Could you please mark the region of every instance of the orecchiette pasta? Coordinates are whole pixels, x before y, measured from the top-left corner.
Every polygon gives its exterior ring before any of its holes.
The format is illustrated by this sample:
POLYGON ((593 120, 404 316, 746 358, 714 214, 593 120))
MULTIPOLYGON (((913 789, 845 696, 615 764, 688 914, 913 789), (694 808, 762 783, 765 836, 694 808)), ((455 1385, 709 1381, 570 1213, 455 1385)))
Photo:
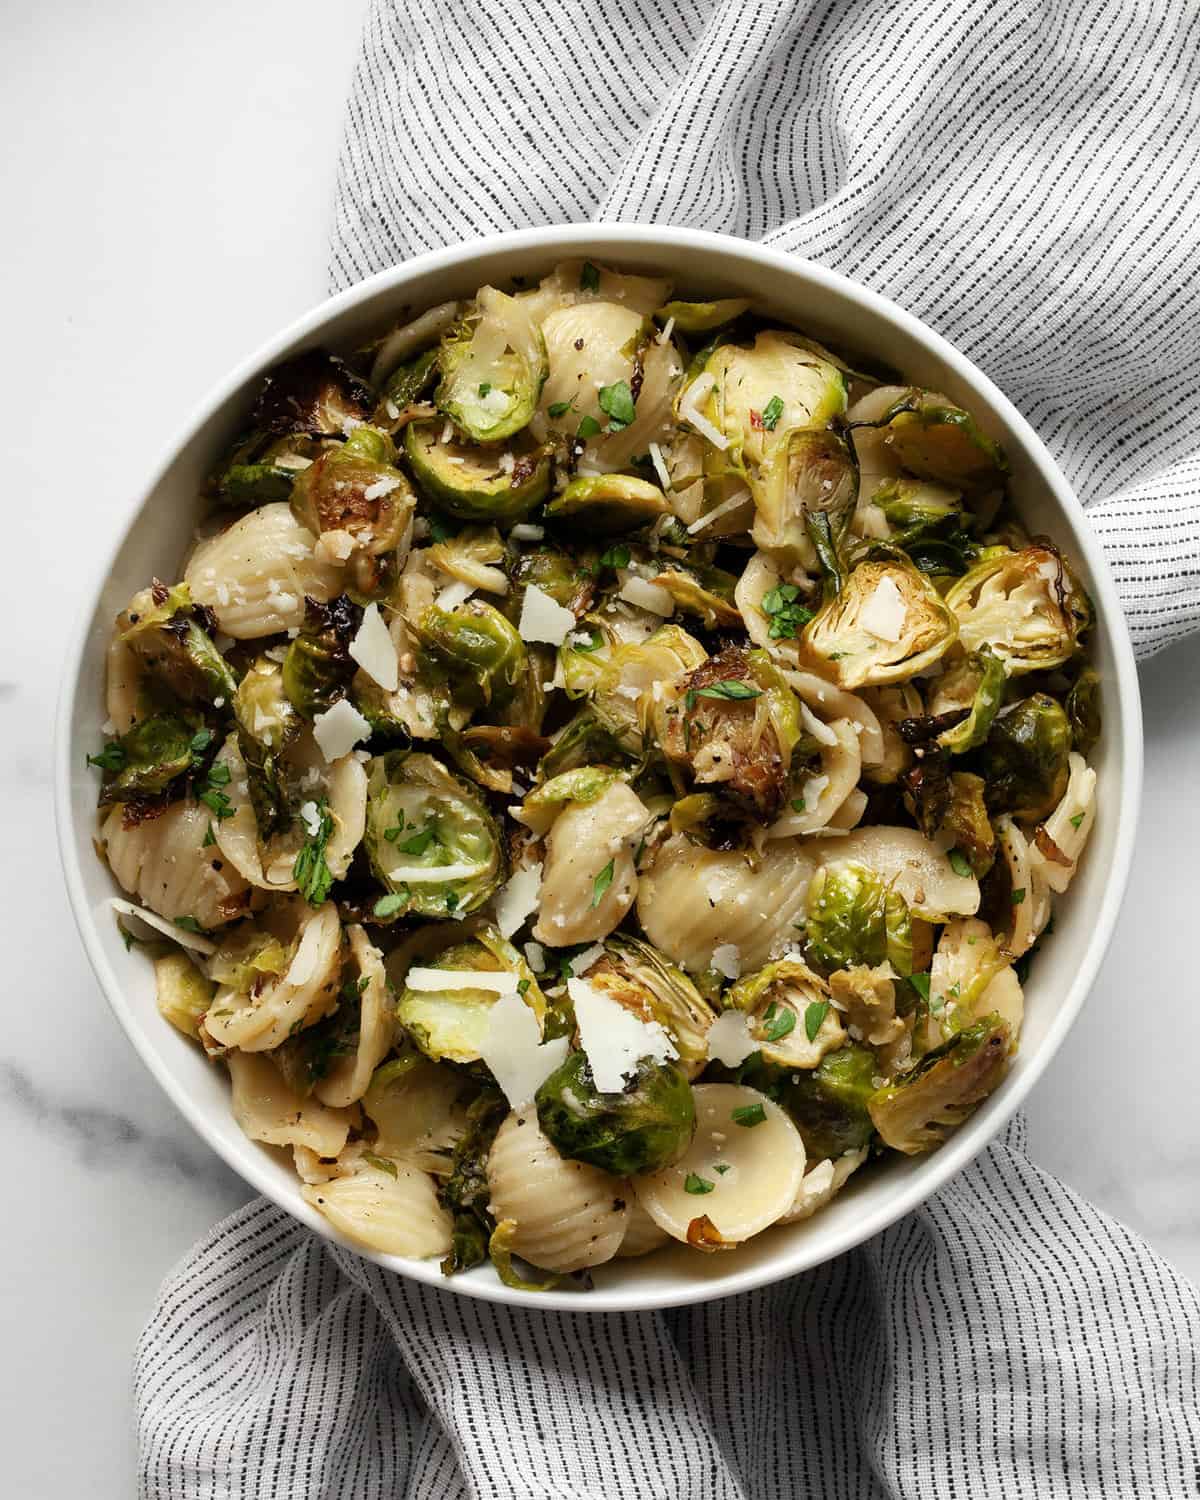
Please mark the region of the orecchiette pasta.
POLYGON ((128 939, 151 944, 163 1019, 231 1075, 233 1113, 250 1139, 290 1151, 303 1197, 349 1242, 379 1254, 441 1258, 447 1275, 490 1261, 505 1283, 536 1290, 677 1241, 713 1251, 818 1213, 870 1159, 930 1150, 1002 1081, 1023 1025, 1025 971, 1079 865, 1099 808, 1091 751, 1102 739, 1098 675, 1086 662, 1091 602, 1051 540, 1025 541, 1000 445, 946 394, 873 380, 743 298, 676 300, 671 280, 575 260, 534 282, 416 310, 345 357, 312 349, 273 369, 204 490, 213 505, 177 581, 147 579, 118 617, 107 665, 108 741, 87 759, 100 771, 100 849, 130 900, 113 898, 128 939))

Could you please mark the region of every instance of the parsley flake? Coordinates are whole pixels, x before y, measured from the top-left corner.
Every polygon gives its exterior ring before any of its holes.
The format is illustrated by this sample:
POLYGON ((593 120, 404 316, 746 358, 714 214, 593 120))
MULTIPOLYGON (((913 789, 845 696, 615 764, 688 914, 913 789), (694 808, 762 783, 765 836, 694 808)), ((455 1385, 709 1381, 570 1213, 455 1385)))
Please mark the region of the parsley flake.
POLYGON ((480 398, 486 397, 492 389, 491 382, 481 382, 478 387, 478 394, 480 398))
POLYGON ((397 1167, 394 1162, 365 1150, 362 1159, 371 1166, 386 1173, 395 1179, 398 1175, 397 1167))
POLYGON ((760 604, 761 611, 770 621, 769 635, 774 639, 794 639, 801 628, 813 618, 813 612, 797 602, 800 591, 795 584, 781 584, 765 593, 760 604))
POLYGON ((593 895, 591 903, 592 910, 596 908, 611 885, 614 875, 614 861, 610 859, 607 865, 594 877, 593 886, 593 895))
POLYGON ((794 1030, 796 1023, 796 1014, 790 1007, 777 1005, 773 1000, 769 1005, 765 1014, 762 1034, 765 1042, 772 1043, 782 1040, 794 1030))
POLYGON ((191 915, 184 915, 174 919, 174 925, 183 930, 193 933, 202 933, 203 929, 197 919, 191 915))
POLYGON ((577 430, 577 437, 585 441, 595 436, 600 430, 600 424, 591 415, 584 415, 577 430))
POLYGON ((190 750, 195 755, 202 755, 210 746, 214 738, 212 730, 206 728, 202 728, 194 734, 190 742, 190 750))
POLYGON ((580 290, 595 292, 599 290, 600 282, 600 274, 598 268, 589 261, 585 261, 580 274, 580 290))
POLYGON ((319 906, 326 900, 333 883, 333 876, 326 861, 326 849, 333 830, 333 819, 326 802, 323 798, 317 805, 317 830, 308 834, 294 861, 292 873, 300 893, 312 906, 319 906))
POLYGON ((437 837, 435 828, 432 824, 397 846, 400 852, 418 856, 424 854, 437 837))
POLYGON ((613 432, 620 431, 631 425, 635 419, 636 413, 634 400, 628 381, 620 380, 612 385, 603 387, 598 391, 598 400, 600 408, 610 419, 608 431, 613 432))
POLYGON ((1015 888, 1011 894, 1011 905, 1018 906, 1024 902, 1026 895, 1026 888, 1015 888))
POLYGON ((712 1181, 705 1179, 694 1173, 688 1173, 685 1179, 684 1186, 685 1192, 695 1195, 702 1195, 712 1192, 715 1185, 712 1181))
POLYGON ((1081 826, 1084 819, 1084 811, 1080 812, 1072 816, 1069 821, 1073 829, 1078 830, 1081 826))
POLYGON ((120 771, 126 763, 126 752, 119 742, 113 741, 105 744, 98 755, 87 755, 86 760, 88 765, 97 767, 105 771, 120 771))
POLYGON ((548 408, 548 415, 555 419, 563 417, 570 410, 573 403, 570 401, 560 401, 549 404, 548 408))
POLYGON ((950 850, 947 857, 952 868, 956 874, 962 877, 970 877, 973 873, 972 868, 965 854, 958 847, 950 850))
POLYGON ((616 544, 605 551, 599 559, 599 566, 617 569, 628 567, 630 562, 630 549, 625 544, 616 544))
POLYGON ((210 821, 204 838, 202 842, 202 847, 213 847, 216 843, 215 833, 211 821, 210 821))
POLYGON ((930 995, 930 973, 918 973, 908 976, 908 982, 922 1000, 928 1002, 930 995))
POLYGON ((205 804, 215 816, 219 822, 234 815, 234 810, 231 802, 226 794, 218 789, 205 789, 199 793, 199 800, 205 804))
POLYGON ((784 401, 777 395, 773 395, 761 412, 762 426, 769 431, 773 431, 784 411, 784 401))
POLYGON ((767 1117, 762 1103, 736 1108, 731 1112, 731 1118, 734 1123, 747 1128, 751 1128, 765 1122, 767 1117))
POLYGON ((697 696, 712 699, 735 701, 755 699, 763 694, 761 690, 752 684, 741 680, 731 679, 696 690, 697 696))
POLYGON ((830 1003, 824 1000, 812 1002, 808 1005, 805 1012, 805 1032, 809 1043, 814 1042, 830 1009, 830 1003))
POLYGON ((803 813, 806 809, 806 802, 804 797, 800 796, 792 799, 791 804, 792 809, 798 813, 803 813))

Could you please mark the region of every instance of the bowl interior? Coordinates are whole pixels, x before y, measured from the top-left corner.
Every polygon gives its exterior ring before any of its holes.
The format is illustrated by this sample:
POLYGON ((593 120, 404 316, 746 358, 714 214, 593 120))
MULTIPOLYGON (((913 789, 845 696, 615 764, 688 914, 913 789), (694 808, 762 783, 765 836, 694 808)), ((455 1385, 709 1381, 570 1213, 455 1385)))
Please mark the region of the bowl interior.
MULTIPOLYGON (((705 1257, 679 1247, 598 1269, 590 1296, 569 1291, 540 1295, 538 1303, 595 1311, 661 1306, 739 1292, 820 1263, 885 1227, 935 1189, 977 1152, 1011 1114, 1053 1054, 1086 996, 1114 923, 1127 872, 1140 787, 1140 720, 1131 651, 1110 575, 1079 507, 1038 441, 1002 395, 959 354, 899 309, 818 267, 723 237, 637 226, 580 226, 523 232, 425 257, 365 283, 310 314, 246 363, 197 412, 138 507, 101 581, 66 672, 59 728, 58 791, 60 839, 72 902, 90 958, 119 1019, 144 1060, 188 1120, 247 1181, 325 1236, 334 1238, 325 1220, 302 1201, 288 1155, 246 1140, 230 1115, 226 1077, 157 1015, 151 967, 137 952, 126 952, 107 905, 117 888, 93 848, 96 782, 83 759, 102 740, 104 661, 113 617, 151 576, 174 577, 201 506, 197 498, 204 475, 240 424, 263 369, 293 350, 318 344, 347 349, 403 314, 514 276, 537 277, 565 257, 582 256, 673 277, 682 294, 751 295, 759 306, 820 339, 885 360, 919 384, 942 390, 969 407, 1007 445, 1017 506, 1030 532, 1052 534, 1076 562, 1099 610, 1093 654, 1104 685, 1105 733, 1095 757, 1100 812, 1086 857, 1067 897, 1059 901, 1054 935, 1031 967, 1022 1047, 1003 1087, 932 1157, 891 1161, 862 1170, 836 1200, 811 1221, 768 1231, 730 1255, 705 1257)), ((472 1295, 532 1303, 501 1285, 488 1266, 446 1282, 436 1264, 372 1255, 381 1265, 472 1295)))

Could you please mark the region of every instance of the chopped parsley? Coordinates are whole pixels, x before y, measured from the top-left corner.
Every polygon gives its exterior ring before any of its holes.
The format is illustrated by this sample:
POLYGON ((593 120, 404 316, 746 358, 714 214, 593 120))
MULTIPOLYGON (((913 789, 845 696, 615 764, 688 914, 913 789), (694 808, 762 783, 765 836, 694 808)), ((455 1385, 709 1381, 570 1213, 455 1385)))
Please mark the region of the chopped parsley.
POLYGON ((600 424, 589 414, 585 414, 581 420, 577 432, 577 438, 587 440, 595 436, 600 430, 600 424))
POLYGON ((930 995, 930 984, 931 976, 927 973, 919 973, 908 976, 908 982, 922 1000, 928 1002, 930 995))
POLYGON ((605 551, 599 559, 599 566, 616 569, 625 568, 629 566, 631 556, 629 547, 624 544, 616 544, 605 551))
POLYGON ((784 401, 777 395, 773 395, 761 412, 762 426, 769 431, 773 431, 784 411, 784 401))
POLYGON ((202 728, 194 734, 190 742, 190 750, 195 755, 202 755, 210 746, 214 738, 212 730, 206 728, 202 728))
POLYGON ((747 1128, 751 1128, 765 1122, 766 1118, 765 1109, 761 1103, 735 1108, 731 1113, 731 1118, 734 1123, 747 1128))
POLYGON ((763 694, 761 690, 752 684, 741 680, 731 679, 695 690, 696 696, 712 699, 735 701, 755 699, 763 694))
POLYGON ((373 915, 378 918, 387 918, 393 916, 404 908, 408 899, 406 895, 395 893, 389 893, 379 898, 373 908, 373 915))
POLYGON ((580 274, 580 288, 585 291, 594 292, 599 291, 600 281, 600 274, 598 268, 589 261, 585 261, 580 274))
POLYGON ((573 403, 570 401, 560 401, 549 404, 548 408, 548 415, 555 419, 563 417, 570 410, 573 403))
POLYGON ((311 905, 320 906, 326 899, 333 883, 333 876, 326 861, 326 849, 333 830, 333 819, 326 802, 324 798, 317 805, 317 827, 315 832, 306 831, 307 836, 294 861, 292 873, 300 893, 311 905))
POLYGON ((955 873, 962 877, 970 877, 973 873, 970 863, 964 853, 958 847, 950 850, 947 856, 950 864, 955 873))
POLYGON ((765 593, 759 606, 770 622, 769 634, 772 639, 794 639, 801 628, 813 618, 813 612, 797 602, 800 588, 792 584, 781 584, 765 593))
POLYGON ((524 997, 529 990, 531 981, 527 977, 518 981, 517 988, 518 994, 524 997))
POLYGON ((116 741, 106 742, 99 755, 87 755, 86 760, 88 765, 97 767, 105 771, 119 771, 124 768, 126 761, 126 752, 120 743, 116 741))
POLYGON ((417 856, 423 855, 437 838, 436 829, 431 823, 425 828, 397 846, 399 851, 405 853, 417 856))
POLYGON ((695 1195, 702 1195, 712 1192, 715 1185, 712 1181, 705 1179, 694 1173, 688 1173, 685 1179, 684 1186, 685 1192, 695 1195))
POLYGON ((1083 811, 1072 816, 1069 821, 1073 829, 1078 830, 1081 826, 1085 815, 1083 811))
POLYGON ((614 875, 614 861, 610 859, 607 865, 594 877, 593 886, 593 894, 591 905, 593 909, 598 906, 605 893, 611 885, 614 875))
POLYGON ((202 847, 213 847, 216 843, 215 832, 211 821, 209 821, 205 836, 202 842, 202 847))
POLYGON ((227 764, 222 763, 212 765, 207 774, 207 784, 211 787, 221 787, 229 784, 231 777, 231 771, 227 764))
POLYGON ((608 431, 618 432, 631 425, 635 419, 636 413, 634 400, 628 381, 620 380, 612 385, 601 388, 598 393, 599 408, 610 418, 608 431))
POLYGON ((1024 902, 1026 895, 1026 888, 1017 888, 1012 891, 1011 898, 1011 905, 1016 906, 1020 905, 1024 902))
POLYGON ((769 1005, 765 1014, 762 1034, 765 1041, 769 1043, 779 1042, 794 1030, 796 1022, 796 1014, 790 1007, 777 1005, 773 1000, 769 1005))
POLYGON ((714 1165, 713 1169, 718 1175, 723 1175, 730 1170, 731 1164, 729 1163, 718 1163, 714 1165))
POLYGON ((184 915, 174 919, 174 925, 181 929, 189 932, 198 934, 203 932, 201 925, 195 917, 191 915, 184 915))
POLYGON ((798 813, 803 813, 806 809, 806 802, 804 797, 800 796, 792 799, 790 804, 793 810, 798 813))
POLYGON ((830 1009, 830 1003, 824 1000, 812 1002, 808 1005, 805 1012, 805 1032, 809 1043, 814 1042, 830 1009))
POLYGON ((218 789, 207 788, 199 793, 199 800, 205 804, 215 816, 219 822, 234 815, 234 810, 231 802, 226 794, 218 789))
POLYGON ((386 1173, 394 1178, 398 1176, 396 1164, 394 1162, 368 1151, 364 1151, 362 1159, 371 1166, 386 1173))
POLYGON ((451 890, 446 893, 445 900, 445 905, 447 913, 453 913, 457 908, 459 904, 459 898, 456 892, 451 890))
POLYGON ((480 398, 486 397, 492 389, 491 383, 487 382, 481 382, 478 387, 478 394, 480 398))

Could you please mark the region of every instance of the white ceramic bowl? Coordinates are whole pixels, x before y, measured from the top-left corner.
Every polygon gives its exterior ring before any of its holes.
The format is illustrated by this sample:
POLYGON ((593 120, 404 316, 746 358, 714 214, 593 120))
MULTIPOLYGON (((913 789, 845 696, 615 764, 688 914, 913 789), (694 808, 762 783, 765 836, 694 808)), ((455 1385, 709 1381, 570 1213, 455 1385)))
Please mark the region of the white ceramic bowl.
POLYGON ((96 781, 84 758, 102 740, 104 656, 115 614, 151 576, 174 577, 199 507, 200 482, 241 423, 263 373, 283 357, 311 345, 347 348, 404 314, 518 275, 537 276, 564 258, 584 256, 631 270, 666 272, 686 294, 751 295, 757 305, 816 337, 874 354, 914 381, 956 397, 1002 439, 1010 459, 1015 503, 1030 531, 1053 535, 1080 567, 1099 614, 1093 647, 1104 690, 1104 735, 1096 757, 1099 815, 1082 868, 1057 912, 1054 934, 1032 967, 1021 1048, 1005 1083, 936 1154, 880 1164, 856 1177, 838 1199, 810 1221, 768 1231, 733 1254, 707 1257, 680 1247, 599 1268, 590 1294, 562 1291, 533 1296, 505 1289, 488 1266, 447 1280, 433 1263, 373 1254, 378 1263, 405 1275, 467 1295, 530 1306, 609 1312, 675 1305, 745 1291, 824 1262, 882 1230, 938 1189, 980 1151, 1015 1111, 1051 1060, 1084 1002, 1110 938, 1127 879, 1140 798, 1142 763, 1140 707, 1132 650, 1110 571, 1073 494, 1040 440, 999 390, 951 345, 891 302, 813 263, 721 235, 641 225, 578 225, 508 233, 424 255, 364 282, 309 312, 233 370, 189 418, 135 506, 110 558, 98 565, 95 593, 65 664, 57 739, 56 804, 61 852, 71 904, 92 965, 122 1027, 166 1093, 196 1130, 247 1182, 326 1238, 337 1238, 326 1221, 302 1200, 288 1159, 245 1138, 231 1116, 225 1075, 156 1014, 151 966, 135 951, 126 953, 108 905, 116 886, 94 852, 96 781))

